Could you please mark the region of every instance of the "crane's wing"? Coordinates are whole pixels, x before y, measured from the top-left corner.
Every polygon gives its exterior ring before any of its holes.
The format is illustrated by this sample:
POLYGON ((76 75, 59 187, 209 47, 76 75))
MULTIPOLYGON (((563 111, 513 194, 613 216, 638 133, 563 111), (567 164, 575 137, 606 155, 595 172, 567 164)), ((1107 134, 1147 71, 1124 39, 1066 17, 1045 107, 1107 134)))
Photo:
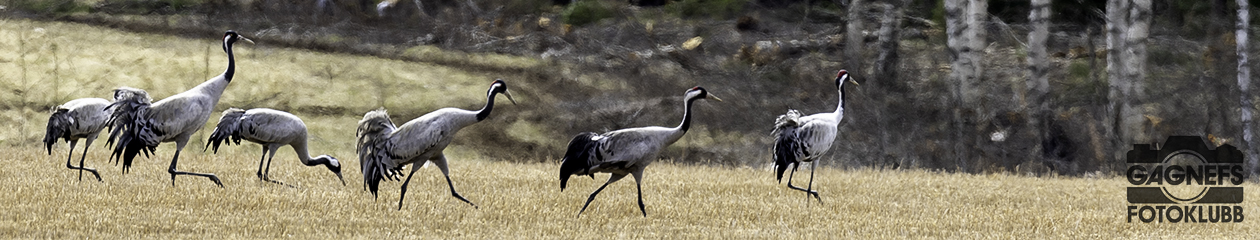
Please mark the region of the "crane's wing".
POLYGON ((567 181, 571 175, 586 175, 594 177, 590 170, 592 166, 598 165, 598 163, 603 161, 603 156, 598 150, 599 142, 604 139, 604 136, 591 132, 583 132, 574 137, 569 143, 560 167, 561 191, 567 186, 567 181))
POLYGON ((653 136, 642 131, 633 131, 634 129, 625 129, 611 132, 605 134, 606 137, 600 141, 598 149, 599 153, 607 156, 596 168, 625 167, 634 164, 634 162, 658 153, 661 147, 656 144, 651 144, 655 139, 653 136))
POLYGON ((207 148, 212 148, 216 154, 221 143, 226 141, 230 144, 235 144, 239 145, 241 137, 240 132, 241 127, 240 126, 241 119, 246 111, 238 108, 230 108, 224 111, 218 123, 212 133, 207 142, 207 148))
POLYGON ((780 180, 788 165, 804 161, 812 161, 816 157, 826 152, 832 144, 836 135, 837 125, 834 121, 827 121, 825 117, 810 116, 806 117, 800 117, 800 112, 790 109, 787 114, 780 116, 776 121, 776 126, 772 134, 775 136, 774 151, 774 158, 776 166, 776 178, 780 180))
POLYGON ((136 155, 143 152, 148 158, 160 142, 160 136, 164 134, 163 130, 156 125, 160 124, 152 116, 150 99, 144 90, 125 88, 115 89, 115 102, 107 107, 112 112, 107 124, 111 130, 107 145, 115 146, 110 156, 112 160, 122 160, 124 173, 128 171, 136 155))
POLYGON ((356 150, 361 163, 365 190, 370 190, 376 197, 379 187, 379 182, 384 179, 391 179, 396 180, 401 173, 388 152, 393 147, 390 139, 396 130, 395 126, 384 109, 379 109, 367 113, 359 123, 356 134, 357 138, 356 150))
POLYGON ((297 140, 306 134, 306 127, 302 121, 294 115, 274 110, 264 110, 247 112, 240 120, 241 134, 245 139, 259 142, 278 143, 286 144, 297 140))

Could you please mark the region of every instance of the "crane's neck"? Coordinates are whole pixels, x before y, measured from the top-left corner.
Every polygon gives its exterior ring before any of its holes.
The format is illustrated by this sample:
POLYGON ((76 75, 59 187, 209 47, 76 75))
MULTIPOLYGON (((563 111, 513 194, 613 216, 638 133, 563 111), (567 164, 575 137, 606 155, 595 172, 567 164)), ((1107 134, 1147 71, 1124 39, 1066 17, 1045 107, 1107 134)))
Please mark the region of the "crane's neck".
POLYGON ((232 51, 232 41, 224 41, 223 44, 224 49, 227 55, 229 60, 227 69, 225 71, 222 75, 227 82, 231 81, 234 75, 235 67, 234 59, 234 55, 232 51))
POLYGON ((699 98, 694 98, 690 99, 687 99, 684 104, 684 114, 683 119, 679 126, 675 128, 680 132, 684 133, 689 130, 692 117, 692 108, 694 101, 699 98))
POLYGON ((495 101, 495 96, 498 92, 490 91, 487 95, 487 101, 485 105, 482 109, 478 110, 476 114, 476 120, 479 122, 483 120, 489 116, 493 109, 495 101))
POLYGON ((299 159, 303 164, 307 164, 312 158, 309 154, 306 140, 303 139, 290 144, 299 158, 299 159))
POLYGON ((843 118, 843 112, 845 105, 845 100, 846 92, 844 87, 845 83, 841 83, 839 87, 838 93, 839 93, 838 99, 839 98, 836 110, 835 110, 834 114, 836 117, 837 122, 839 122, 839 120, 843 118))

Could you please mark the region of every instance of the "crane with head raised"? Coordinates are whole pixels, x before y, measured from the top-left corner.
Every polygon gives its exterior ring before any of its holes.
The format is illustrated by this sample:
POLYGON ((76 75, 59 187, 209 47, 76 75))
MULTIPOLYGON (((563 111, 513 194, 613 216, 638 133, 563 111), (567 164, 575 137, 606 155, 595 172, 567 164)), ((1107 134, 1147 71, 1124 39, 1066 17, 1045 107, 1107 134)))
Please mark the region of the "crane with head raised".
POLYGON ((468 126, 482 121, 488 117, 493 109, 496 95, 503 94, 515 105, 516 101, 512 98, 505 81, 496 78, 487 92, 487 101, 483 108, 475 111, 453 108, 445 108, 439 109, 407 122, 400 126, 395 126, 383 108, 366 113, 363 119, 359 122, 357 132, 357 152, 361 163, 365 187, 376 197, 381 179, 398 180, 403 167, 409 164, 414 165, 401 187, 399 206, 400 210, 410 179, 418 169, 414 164, 427 162, 437 166, 443 174, 454 197, 475 207, 475 205, 455 191, 453 184, 450 179, 447 159, 443 152, 453 139, 456 132, 468 126))
POLYGON ((780 183, 784 173, 788 167, 792 165, 792 172, 789 176, 788 187, 792 189, 802 191, 822 202, 817 192, 812 190, 813 174, 817 164, 816 160, 828 151, 836 138, 838 125, 844 116, 845 90, 845 83, 859 84, 844 70, 839 70, 834 82, 839 91, 839 102, 835 111, 804 116, 797 110, 789 109, 787 113, 778 117, 772 134, 775 138, 773 149, 774 153, 773 157, 776 167, 776 176, 780 183), (792 185, 792 178, 801 162, 812 162, 809 184, 807 188, 802 188, 792 185))
POLYGON ((623 129, 600 134, 592 132, 583 132, 574 137, 569 143, 561 164, 559 175, 561 192, 566 188, 568 179, 573 175, 585 175, 593 177, 595 173, 611 173, 610 179, 589 195, 579 214, 583 212, 594 198, 608 185, 621 179, 628 175, 633 175, 638 193, 638 205, 645 218, 646 212, 642 197, 641 184, 644 169, 656 159, 660 151, 680 139, 691 128, 692 106, 695 100, 703 99, 722 100, 701 87, 694 87, 684 93, 684 112, 682 121, 676 128, 655 126, 623 129))
POLYGON ((108 107, 113 111, 108 122, 111 129, 108 143, 114 146, 110 159, 122 160, 124 173, 128 171, 134 159, 140 153, 150 156, 161 142, 176 142, 176 149, 168 169, 173 185, 176 175, 189 175, 205 177, 222 187, 221 181, 213 174, 178 171, 176 168, 180 154, 191 138, 206 123, 218 101, 235 74, 235 60, 232 50, 233 43, 241 40, 252 43, 253 41, 240 35, 236 32, 229 30, 222 37, 222 46, 228 58, 227 68, 222 74, 212 78, 191 89, 150 104, 147 93, 130 88, 115 89, 116 101, 108 107))

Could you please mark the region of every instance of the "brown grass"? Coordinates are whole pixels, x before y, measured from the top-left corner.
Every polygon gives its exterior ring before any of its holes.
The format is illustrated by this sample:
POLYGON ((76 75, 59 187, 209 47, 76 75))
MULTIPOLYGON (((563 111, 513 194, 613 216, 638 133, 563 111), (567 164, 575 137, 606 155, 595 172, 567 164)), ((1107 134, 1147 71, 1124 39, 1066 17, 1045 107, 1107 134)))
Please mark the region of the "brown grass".
MULTIPOLYGON (((399 182, 385 183, 378 200, 363 190, 355 159, 346 159, 348 186, 340 186, 327 170, 302 166, 286 151, 273 162, 272 177, 298 187, 292 188, 259 182, 254 175, 258 146, 231 147, 217 156, 194 151, 184 154, 181 169, 218 173, 227 187, 222 189, 201 178, 180 177, 173 187, 165 171, 172 148, 163 145, 156 158, 139 160, 131 174, 121 175, 118 167, 106 163, 104 151, 95 147, 89 156, 88 167, 100 167, 105 182, 76 181, 76 173, 63 167, 64 145, 52 156, 47 156, 36 146, 3 149, 15 156, 13 164, 1 169, 4 213, 0 213, 0 237, 75 238, 177 237, 322 238, 353 236, 370 238, 421 237, 515 238, 554 237, 603 238, 611 236, 635 238, 688 237, 825 238, 1098 238, 1193 237, 1228 238, 1256 235, 1260 230, 1253 222, 1224 224, 1149 224, 1125 222, 1124 180, 1117 178, 1096 179, 956 174, 916 171, 889 171, 820 169, 814 181, 826 204, 807 201, 806 196, 776 184, 769 169, 707 167, 659 163, 648 168, 643 186, 649 217, 641 217, 636 206, 632 179, 616 183, 604 191, 581 217, 575 215, 588 194, 607 178, 573 178, 568 192, 557 189, 557 164, 526 164, 482 161, 459 150, 451 153, 453 181, 460 192, 482 208, 475 209, 451 197, 439 170, 423 168, 413 180, 403 211, 396 210, 399 182)), ((1258 186, 1248 182, 1245 209, 1257 209, 1258 186)), ((344 148, 332 153, 347 157, 350 149, 344 148)), ((806 182, 805 176, 797 176, 798 183, 806 182)))

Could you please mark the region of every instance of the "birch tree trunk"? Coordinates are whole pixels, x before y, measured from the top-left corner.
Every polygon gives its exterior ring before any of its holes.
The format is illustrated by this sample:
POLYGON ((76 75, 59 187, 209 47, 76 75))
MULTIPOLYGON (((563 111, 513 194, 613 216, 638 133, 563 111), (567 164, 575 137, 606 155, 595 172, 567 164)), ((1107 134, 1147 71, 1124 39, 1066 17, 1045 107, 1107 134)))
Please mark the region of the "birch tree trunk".
POLYGON ((847 15, 848 21, 846 27, 846 33, 845 38, 846 42, 844 51, 846 68, 857 76, 864 76, 864 70, 862 55, 863 44, 865 36, 862 32, 864 19, 862 15, 862 11, 865 7, 862 0, 852 0, 849 6, 847 15))
POLYGON ((1242 137, 1246 146, 1242 147, 1245 151, 1246 163, 1251 172, 1250 176, 1255 176, 1260 173, 1260 157, 1255 142, 1252 125, 1252 117, 1253 104, 1251 100, 1252 95, 1250 89, 1250 71, 1248 50, 1249 46, 1248 41, 1249 17, 1249 5, 1248 1, 1242 0, 1237 0, 1238 8, 1235 38, 1236 42, 1236 50, 1238 57, 1237 74, 1237 78, 1240 94, 1241 121, 1243 129, 1242 137))
POLYGON ((955 99, 955 108, 952 113, 955 127, 955 165, 962 171, 972 171, 969 162, 974 161, 972 152, 978 143, 975 109, 979 94, 976 87, 978 81, 982 75, 982 61, 985 41, 983 21, 986 17, 987 1, 983 0, 945 0, 947 42, 952 60, 950 77, 956 85, 952 90, 955 99))
MULTIPOLYGON (((1048 29, 1050 13, 1050 0, 1031 0, 1029 19, 1032 29, 1028 36, 1028 58, 1029 70, 1027 84, 1027 90, 1026 107, 1031 124, 1039 140, 1045 141, 1049 130, 1050 112, 1048 95, 1049 91, 1049 85, 1047 77, 1048 67, 1046 44, 1048 37, 1048 29)), ((1038 161, 1045 161, 1044 149, 1034 152, 1031 160, 1038 161)))
POLYGON ((1145 41, 1149 33, 1151 14, 1151 0, 1110 0, 1107 4, 1107 43, 1108 47, 1107 68, 1109 87, 1107 113, 1108 118, 1103 121, 1106 134, 1111 141, 1107 148, 1112 158, 1102 160, 1116 166, 1123 163, 1124 154, 1133 143, 1149 141, 1141 131, 1144 122, 1141 110, 1134 105, 1144 100, 1142 81, 1145 77, 1146 47, 1145 41))

